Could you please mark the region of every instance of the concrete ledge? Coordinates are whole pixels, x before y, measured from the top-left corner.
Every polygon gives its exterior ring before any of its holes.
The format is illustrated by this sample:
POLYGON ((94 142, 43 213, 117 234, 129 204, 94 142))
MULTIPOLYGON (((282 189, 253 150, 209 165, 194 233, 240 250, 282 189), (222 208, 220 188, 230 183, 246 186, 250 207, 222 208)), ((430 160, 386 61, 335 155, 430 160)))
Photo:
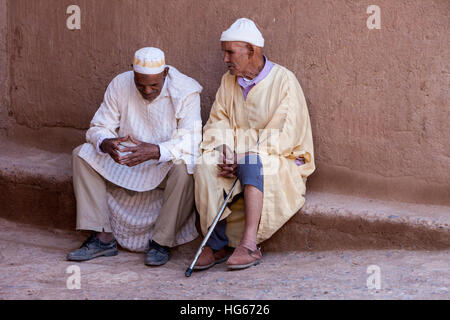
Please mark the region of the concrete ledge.
POLYGON ((0 158, 0 194, 1 216, 10 220, 35 225, 66 229, 75 228, 75 202, 72 185, 71 154, 53 153, 18 144, 1 143, 2 152, 0 158))
MULTIPOLYGON (((296 250, 375 249, 388 248, 417 249, 450 249, 450 207, 412 204, 366 199, 357 197, 324 193, 308 192, 306 204, 300 212, 296 215, 271 238, 263 244, 264 251, 296 250)), ((0 174, 0 216, 9 220, 34 225, 69 230, 75 228, 75 202, 72 185, 71 154, 55 153, 12 143, 1 143, 0 174)))
POLYGON ((378 249, 390 248, 407 249, 441 249, 450 248, 450 207, 442 206, 422 205, 376 200, 325 193, 309 192, 306 197, 306 203, 300 212, 287 223, 270 239, 263 244, 265 250, 273 251, 288 250, 378 249))

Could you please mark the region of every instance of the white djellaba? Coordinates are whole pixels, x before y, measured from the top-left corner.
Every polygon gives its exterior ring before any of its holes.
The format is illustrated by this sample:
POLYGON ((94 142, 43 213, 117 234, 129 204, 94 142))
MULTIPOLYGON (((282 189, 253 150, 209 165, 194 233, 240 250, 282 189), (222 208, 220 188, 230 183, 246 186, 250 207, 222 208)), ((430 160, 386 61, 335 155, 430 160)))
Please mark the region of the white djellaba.
MULTIPOLYGON (((169 67, 169 72, 160 95, 150 103, 142 97, 135 85, 133 71, 122 73, 112 80, 105 94, 104 101, 91 122, 91 126, 86 135, 87 141, 78 153, 93 169, 107 180, 107 200, 110 211, 110 221, 113 232, 119 244, 124 248, 138 252, 145 252, 153 233, 153 227, 162 206, 163 190, 157 188, 164 179, 175 161, 181 160, 185 162, 189 173, 193 173, 195 159, 199 158, 199 145, 201 141, 202 129, 200 113, 200 103, 192 104, 184 104, 187 97, 201 94, 202 88, 197 81, 183 74, 173 67, 165 64, 164 57, 155 61, 142 59, 138 61, 140 51, 135 54, 134 68, 149 74, 156 71, 144 69, 158 69, 169 67), (159 145, 170 151, 172 161, 160 162, 156 160, 150 160, 134 167, 129 167, 116 163, 108 154, 104 154, 98 147, 102 139, 121 137, 131 135, 138 140, 159 145), (177 122, 189 114, 198 123, 193 131, 185 132, 177 131, 177 122)), ((178 245, 191 241, 198 236, 195 226, 195 215, 193 215, 176 236, 178 245)))

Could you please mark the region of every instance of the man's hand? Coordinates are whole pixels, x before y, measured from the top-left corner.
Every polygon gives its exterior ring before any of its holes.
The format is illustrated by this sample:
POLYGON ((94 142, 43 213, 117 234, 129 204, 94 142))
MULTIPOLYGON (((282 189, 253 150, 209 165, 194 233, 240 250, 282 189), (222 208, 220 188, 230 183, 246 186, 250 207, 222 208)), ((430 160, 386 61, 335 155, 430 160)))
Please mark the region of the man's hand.
POLYGON ((120 149, 120 153, 130 153, 126 155, 119 157, 120 164, 125 165, 129 167, 133 167, 149 160, 158 160, 160 157, 160 150, 158 145, 147 143, 137 140, 136 141, 131 135, 129 139, 137 146, 133 147, 127 147, 120 149))
POLYGON ((237 155, 225 144, 220 147, 219 146, 219 151, 221 151, 221 161, 222 163, 217 165, 220 168, 221 172, 219 172, 218 176, 228 178, 232 178, 236 177, 237 173, 237 155))
POLYGON ((109 154, 114 161, 120 164, 122 164, 120 161, 120 156, 118 152, 119 151, 120 151, 119 147, 120 143, 124 142, 128 140, 129 140, 129 136, 124 137, 108 139, 104 139, 101 145, 100 144, 100 149, 105 153, 109 154))

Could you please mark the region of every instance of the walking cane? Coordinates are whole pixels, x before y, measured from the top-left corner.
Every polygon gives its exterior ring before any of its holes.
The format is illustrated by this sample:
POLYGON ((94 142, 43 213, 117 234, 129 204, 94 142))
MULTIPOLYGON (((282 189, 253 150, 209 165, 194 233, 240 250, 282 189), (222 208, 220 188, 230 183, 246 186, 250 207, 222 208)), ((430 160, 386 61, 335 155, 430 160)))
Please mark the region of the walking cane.
POLYGON ((223 214, 224 210, 234 191, 237 184, 238 179, 236 179, 232 187, 230 192, 228 194, 219 212, 213 222, 200 247, 197 252, 195 257, 192 263, 188 269, 186 270, 185 275, 186 277, 190 277, 194 269, 196 263, 206 244, 218 222, 223 214))

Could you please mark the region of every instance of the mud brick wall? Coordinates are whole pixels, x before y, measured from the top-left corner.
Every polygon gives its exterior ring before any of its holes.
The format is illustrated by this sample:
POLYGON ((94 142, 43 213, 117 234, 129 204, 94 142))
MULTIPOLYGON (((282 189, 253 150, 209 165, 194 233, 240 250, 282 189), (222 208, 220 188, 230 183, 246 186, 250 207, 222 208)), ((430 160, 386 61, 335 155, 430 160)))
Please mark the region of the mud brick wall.
POLYGON ((420 203, 450 204, 450 128, 449 124, 450 78, 450 0, 384 0, 362 1, 326 0, 262 0, 258 1, 214 0, 0 0, 0 132, 7 140, 60 152, 68 152, 82 142, 90 120, 101 102, 105 88, 116 74, 129 70, 133 53, 142 46, 155 46, 165 50, 168 63, 199 81, 205 87, 202 97, 202 117, 206 120, 222 75, 225 71, 219 41, 220 33, 239 17, 248 17, 257 22, 266 40, 265 52, 271 60, 287 67, 297 75, 306 95, 314 133, 317 171, 309 180, 308 189, 420 203), (74 4, 81 8, 81 30, 70 31, 66 26, 67 7, 74 4), (368 18, 367 7, 374 4, 381 8, 381 29, 369 30, 366 24, 368 18))

